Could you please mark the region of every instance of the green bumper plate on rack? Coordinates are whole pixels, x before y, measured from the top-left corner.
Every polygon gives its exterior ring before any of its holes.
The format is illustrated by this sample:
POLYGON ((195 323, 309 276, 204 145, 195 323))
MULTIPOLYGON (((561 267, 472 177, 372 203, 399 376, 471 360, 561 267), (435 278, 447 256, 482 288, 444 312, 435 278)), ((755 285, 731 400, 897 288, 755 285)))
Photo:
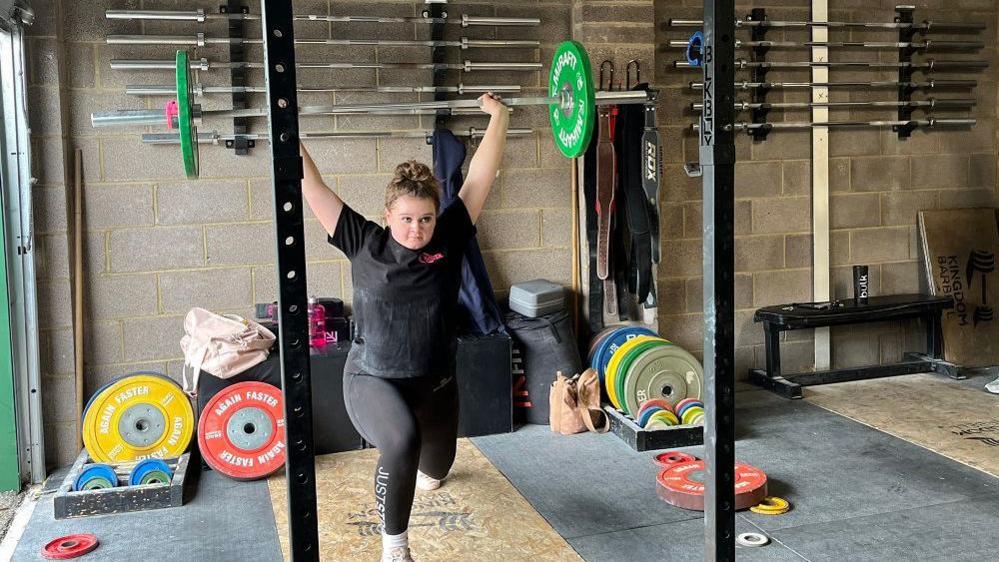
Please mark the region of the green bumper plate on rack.
POLYGON ((567 41, 559 45, 553 58, 549 79, 548 92, 549 97, 561 98, 562 103, 549 105, 549 115, 556 146, 563 155, 569 158, 576 158, 584 154, 592 136, 595 122, 595 89, 593 80, 591 63, 585 49, 579 42, 567 41))
POLYGON ((197 179, 199 175, 199 163, 197 135, 197 130, 193 122, 191 100, 192 94, 189 59, 187 51, 179 50, 176 53, 176 87, 178 110, 178 117, 179 137, 185 173, 188 179, 197 179))
POLYGON ((646 351, 653 348, 665 345, 673 345, 668 340, 662 339, 656 339, 643 342, 629 351, 627 355, 623 358, 618 370, 618 375, 614 380, 616 395, 622 407, 626 414, 633 415, 638 411, 638 405, 632 404, 629 398, 625 393, 626 385, 628 378, 631 374, 631 367, 639 356, 646 351))
POLYGON ((699 361, 689 353, 675 345, 664 345, 648 349, 635 359, 626 374, 625 387, 621 401, 634 412, 643 401, 654 398, 664 398, 674 405, 685 398, 701 398, 703 390, 703 370, 699 361))

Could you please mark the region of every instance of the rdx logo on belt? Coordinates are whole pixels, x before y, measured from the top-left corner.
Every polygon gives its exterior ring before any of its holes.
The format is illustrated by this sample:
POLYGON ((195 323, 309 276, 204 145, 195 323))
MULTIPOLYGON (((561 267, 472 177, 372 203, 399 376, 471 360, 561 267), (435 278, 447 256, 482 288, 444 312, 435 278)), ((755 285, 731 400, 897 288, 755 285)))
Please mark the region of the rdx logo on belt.
POLYGON ((444 258, 444 254, 440 252, 434 253, 432 254, 424 252, 419 255, 419 262, 426 264, 432 264, 444 258))

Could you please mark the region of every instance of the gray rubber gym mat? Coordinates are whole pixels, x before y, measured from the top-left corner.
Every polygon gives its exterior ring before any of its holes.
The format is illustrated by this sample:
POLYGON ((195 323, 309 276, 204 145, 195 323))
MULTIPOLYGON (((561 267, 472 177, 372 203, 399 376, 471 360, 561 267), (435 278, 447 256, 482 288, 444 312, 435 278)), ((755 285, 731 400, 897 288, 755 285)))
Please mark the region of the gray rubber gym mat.
POLYGON ((65 474, 65 469, 49 478, 47 490, 39 500, 14 553, 13 561, 41 560, 40 549, 54 538, 75 533, 92 533, 98 537, 101 546, 81 560, 133 560, 175 562, 188 560, 209 561, 280 561, 282 557, 266 482, 236 482, 210 470, 202 474, 193 498, 182 507, 111 515, 55 520, 53 516, 53 495, 65 474))
MULTIPOLYGON (((737 393, 737 459, 762 468, 770 478, 770 493, 790 499, 795 509, 781 516, 764 516, 745 511, 738 515, 740 533, 748 522, 781 541, 760 549, 740 549, 740 556, 765 556, 768 560, 800 555, 809 559, 857 559, 856 550, 890 532, 892 536, 879 559, 909 559, 922 551, 923 537, 937 537, 946 529, 958 534, 961 520, 996 530, 995 519, 977 514, 987 507, 994 513, 999 497, 999 479, 802 401, 790 401, 757 389, 737 393), (827 543, 849 545, 837 550, 827 547, 827 543), (869 528, 851 522, 868 519, 869 528), (908 552, 908 556, 892 557, 896 552, 908 552)), ((667 506, 655 495, 653 453, 636 453, 611 435, 556 436, 545 426, 527 426, 512 434, 474 438, 475 443, 549 522, 588 560, 696 559, 703 550, 703 515, 667 506)), ((948 540, 948 556, 972 559, 984 548, 994 548, 998 540, 984 533, 973 540, 948 540)), ((701 457, 702 447, 681 449, 701 457)))

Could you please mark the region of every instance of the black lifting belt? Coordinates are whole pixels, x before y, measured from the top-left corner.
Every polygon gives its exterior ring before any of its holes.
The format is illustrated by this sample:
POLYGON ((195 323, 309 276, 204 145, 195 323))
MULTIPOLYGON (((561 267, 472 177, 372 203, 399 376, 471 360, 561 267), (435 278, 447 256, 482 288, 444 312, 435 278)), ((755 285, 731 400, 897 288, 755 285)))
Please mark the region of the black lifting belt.
POLYGON ((618 134, 620 150, 618 157, 621 190, 630 236, 630 268, 628 285, 635 287, 635 294, 639 302, 645 302, 649 294, 652 281, 652 247, 649 204, 643 181, 645 162, 642 137, 645 129, 645 110, 643 105, 627 104, 621 106, 618 121, 618 134))
POLYGON ((604 281, 605 306, 606 312, 610 317, 615 317, 618 310, 614 278, 610 270, 610 264, 612 219, 615 205, 615 194, 617 183, 617 161, 612 137, 611 124, 612 108, 605 106, 598 110, 600 128, 597 146, 597 210, 599 216, 597 246, 597 276, 604 281))
POLYGON ((583 176, 583 194, 586 217, 586 231, 589 262, 588 320, 591 334, 595 335, 604 328, 603 313, 603 284, 597 273, 597 248, 598 226, 596 176, 597 149, 598 135, 594 135, 588 147, 584 157, 583 176))

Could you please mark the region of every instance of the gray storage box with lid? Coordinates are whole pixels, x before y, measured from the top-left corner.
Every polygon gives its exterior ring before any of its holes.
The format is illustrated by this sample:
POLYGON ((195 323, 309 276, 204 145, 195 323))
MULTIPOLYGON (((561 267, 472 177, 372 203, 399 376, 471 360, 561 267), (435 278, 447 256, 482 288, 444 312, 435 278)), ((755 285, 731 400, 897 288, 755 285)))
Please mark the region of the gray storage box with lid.
POLYGON ((561 285, 542 279, 538 279, 512 285, 509 296, 509 306, 511 310, 528 317, 536 317, 563 310, 565 306, 565 290, 561 285))

